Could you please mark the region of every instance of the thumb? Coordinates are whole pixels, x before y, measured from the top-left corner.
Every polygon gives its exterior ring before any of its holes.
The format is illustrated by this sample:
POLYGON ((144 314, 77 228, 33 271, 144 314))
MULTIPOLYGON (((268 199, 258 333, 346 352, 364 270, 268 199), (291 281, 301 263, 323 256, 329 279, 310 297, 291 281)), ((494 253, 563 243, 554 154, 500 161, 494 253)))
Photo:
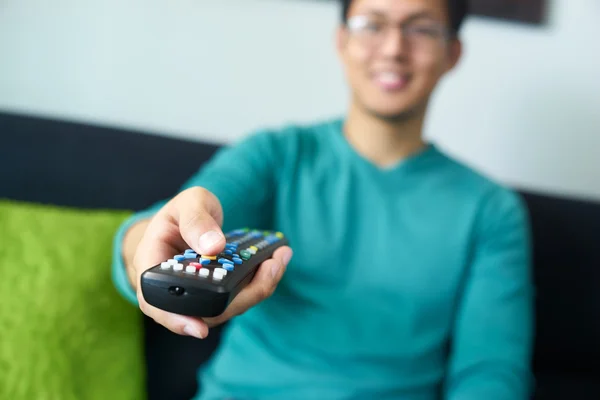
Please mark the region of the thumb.
POLYGON ((202 188, 192 188, 182 193, 175 203, 174 215, 182 237, 187 244, 189 246, 200 254, 207 255, 211 255, 216 254, 224 248, 226 240, 221 228, 223 218, 221 205, 217 198, 207 190, 202 188))

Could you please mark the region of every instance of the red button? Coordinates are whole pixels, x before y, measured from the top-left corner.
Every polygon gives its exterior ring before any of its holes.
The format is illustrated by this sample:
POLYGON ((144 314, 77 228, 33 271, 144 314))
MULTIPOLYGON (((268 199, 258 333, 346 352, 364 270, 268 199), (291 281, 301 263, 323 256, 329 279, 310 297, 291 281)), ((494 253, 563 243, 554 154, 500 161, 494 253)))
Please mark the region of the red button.
POLYGON ((197 269, 195 270, 200 270, 202 268, 202 264, 195 262, 193 262, 188 265, 195 267, 197 269))

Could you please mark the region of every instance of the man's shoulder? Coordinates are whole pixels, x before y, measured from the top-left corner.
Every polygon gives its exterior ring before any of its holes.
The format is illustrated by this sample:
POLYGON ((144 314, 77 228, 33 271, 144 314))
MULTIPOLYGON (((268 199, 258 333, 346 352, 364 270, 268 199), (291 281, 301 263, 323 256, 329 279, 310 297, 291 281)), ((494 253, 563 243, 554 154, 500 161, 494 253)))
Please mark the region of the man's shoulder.
POLYGON ((497 178, 492 177, 481 169, 445 151, 437 149, 444 166, 446 183, 451 187, 453 191, 457 191, 465 201, 476 203, 480 209, 490 209, 497 213, 516 212, 523 212, 525 207, 523 200, 517 189, 504 182, 497 178))
POLYGON ((309 154, 313 156, 317 154, 319 149, 331 142, 328 139, 333 131, 339 126, 341 120, 335 119, 326 119, 313 122, 295 123, 289 123, 257 129, 238 142, 237 145, 254 148, 275 153, 284 158, 293 157, 309 154))
POLYGON ((267 138, 281 143, 292 142, 318 140, 324 138, 334 130, 339 128, 341 120, 332 118, 333 119, 325 119, 312 122, 303 122, 287 123, 276 126, 272 126, 256 130, 251 136, 267 138))

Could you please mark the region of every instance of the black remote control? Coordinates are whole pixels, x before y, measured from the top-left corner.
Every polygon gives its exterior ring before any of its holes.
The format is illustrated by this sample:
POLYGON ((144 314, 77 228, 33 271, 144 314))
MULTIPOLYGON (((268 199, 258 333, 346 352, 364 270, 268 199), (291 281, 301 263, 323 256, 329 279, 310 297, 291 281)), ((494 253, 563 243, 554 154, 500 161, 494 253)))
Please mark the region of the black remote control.
POLYGON ((259 265, 271 257, 276 249, 289 243, 282 233, 278 232, 251 230, 246 228, 225 233, 226 245, 222 253, 215 256, 207 256, 201 255, 190 249, 145 271, 141 277, 141 289, 145 300, 151 305, 163 310, 182 315, 201 317, 214 317, 223 313, 229 304, 242 289, 252 280, 259 265))

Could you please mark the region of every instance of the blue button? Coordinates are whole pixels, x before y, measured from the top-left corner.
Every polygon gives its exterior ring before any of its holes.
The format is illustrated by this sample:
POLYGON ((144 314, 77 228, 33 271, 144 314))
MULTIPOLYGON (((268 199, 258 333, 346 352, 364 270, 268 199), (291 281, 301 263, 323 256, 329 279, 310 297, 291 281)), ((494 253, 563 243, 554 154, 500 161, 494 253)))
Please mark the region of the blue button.
POLYGON ((176 261, 182 261, 186 259, 187 258, 183 255, 175 255, 174 258, 176 261))
POLYGON ((210 264, 211 260, 210 259, 206 259, 202 258, 201 257, 200 264, 205 265, 206 265, 210 264))
POLYGON ((191 249, 187 249, 186 248, 185 253, 195 253, 195 250, 191 249))
POLYGON ((240 258, 239 254, 235 253, 231 255, 235 258, 240 258))
POLYGON ((218 261, 218 263, 223 264, 232 264, 233 266, 233 262, 230 260, 224 258, 220 258, 218 261))
POLYGON ((184 256, 186 259, 192 259, 197 258, 197 254, 195 253, 185 253, 184 256))
POLYGON ((236 250, 238 246, 233 244, 226 244, 225 248, 227 249, 236 250))
POLYGON ((280 240, 279 239, 279 238, 273 234, 265 239, 269 244, 272 244, 280 240))
POLYGON ((242 260, 240 258, 236 257, 234 257, 233 260, 234 263, 237 264, 242 264, 242 260))
POLYGON ((225 252, 223 253, 230 255, 234 254, 233 253, 233 251, 229 249, 227 249, 223 251, 225 252))
POLYGON ((224 262, 223 267, 224 269, 228 271, 234 271, 234 266, 233 264, 225 263, 224 262))

